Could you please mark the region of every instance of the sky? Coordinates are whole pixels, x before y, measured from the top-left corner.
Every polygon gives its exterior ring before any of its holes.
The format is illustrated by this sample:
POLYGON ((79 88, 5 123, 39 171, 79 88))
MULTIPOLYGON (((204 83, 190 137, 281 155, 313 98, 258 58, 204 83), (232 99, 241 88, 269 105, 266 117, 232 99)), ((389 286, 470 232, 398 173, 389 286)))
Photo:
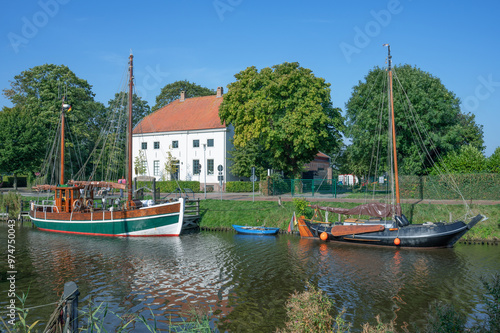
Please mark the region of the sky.
MULTIPOLYGON (((8 89, 15 76, 36 66, 48 63, 67 66, 80 78, 90 83, 96 100, 106 105, 122 88, 130 51, 134 56, 134 74, 137 93, 152 106, 162 87, 177 80, 187 80, 214 90, 235 81, 234 75, 252 65, 260 69, 287 62, 297 62, 331 84, 333 105, 344 110, 354 88, 374 66, 386 67, 387 49, 381 46, 389 42, 394 64, 411 64, 435 76, 462 101, 462 111, 476 115, 476 122, 483 126, 487 157, 500 145, 500 23, 500 2, 489 0, 482 1, 374 0, 329 1, 195 0, 159 1, 27 0, 5 2, 0 13, 0 89, 8 89)), ((13 105, 2 95, 0 99, 0 107, 13 105)))

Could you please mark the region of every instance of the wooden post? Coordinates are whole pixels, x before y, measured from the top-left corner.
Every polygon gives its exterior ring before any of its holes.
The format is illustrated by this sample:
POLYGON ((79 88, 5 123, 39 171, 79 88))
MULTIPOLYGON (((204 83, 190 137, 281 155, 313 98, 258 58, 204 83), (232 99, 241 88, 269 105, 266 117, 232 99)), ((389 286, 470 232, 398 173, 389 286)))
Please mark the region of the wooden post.
POLYGON ((64 314, 65 324, 64 332, 78 333, 78 297, 80 293, 77 286, 75 282, 71 281, 64 284, 64 290, 62 298, 66 299, 66 303, 63 314, 64 314))
POLYGON ((153 200, 156 204, 157 202, 157 195, 156 182, 156 178, 153 178, 152 182, 153 192, 153 200))

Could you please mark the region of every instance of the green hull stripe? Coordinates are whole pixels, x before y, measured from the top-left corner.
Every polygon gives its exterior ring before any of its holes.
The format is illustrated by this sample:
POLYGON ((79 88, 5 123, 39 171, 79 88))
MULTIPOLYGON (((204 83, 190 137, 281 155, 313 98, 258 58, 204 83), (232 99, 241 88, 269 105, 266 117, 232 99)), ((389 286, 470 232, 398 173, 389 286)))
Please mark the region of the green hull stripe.
POLYGON ((34 223, 38 228, 64 232, 86 233, 116 235, 123 234, 157 228, 174 224, 179 223, 179 214, 172 215, 163 215, 156 217, 150 217, 146 219, 129 219, 125 220, 103 221, 96 220, 86 222, 82 221, 66 222, 59 222, 33 219, 34 223))

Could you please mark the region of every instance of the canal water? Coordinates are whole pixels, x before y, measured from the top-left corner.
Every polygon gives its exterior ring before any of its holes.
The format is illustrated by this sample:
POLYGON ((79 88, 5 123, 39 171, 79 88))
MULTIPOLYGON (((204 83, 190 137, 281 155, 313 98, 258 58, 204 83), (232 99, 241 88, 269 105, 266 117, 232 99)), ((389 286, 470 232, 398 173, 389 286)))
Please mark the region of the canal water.
MULTIPOLYGON (((206 313, 211 312, 220 331, 247 332, 273 332, 278 327, 283 327, 286 317, 285 303, 291 292, 304 290, 307 280, 325 291, 333 300, 338 311, 345 309, 345 319, 353 324, 352 332, 361 332, 361 325, 366 322, 375 323, 376 314, 385 322, 395 319, 398 326, 408 323, 422 325, 429 304, 435 300, 451 303, 460 312, 467 315, 470 322, 484 317, 483 288, 481 277, 489 278, 500 271, 500 246, 474 245, 457 245, 452 249, 423 250, 370 247, 328 243, 286 235, 269 237, 247 236, 226 232, 203 232, 186 235, 179 238, 104 238, 43 232, 29 227, 16 227, 16 292, 29 292, 25 307, 33 307, 56 302, 62 293, 65 282, 75 281, 80 289, 80 308, 86 310, 90 300, 97 304, 105 301, 110 311, 104 321, 109 332, 121 322, 113 313, 125 318, 127 314, 142 315, 147 318, 155 317, 158 328, 168 332, 169 323, 182 322, 193 309, 206 313)), ((7 296, 7 226, 0 224, 0 266, 2 277, 0 284, 0 311, 4 311, 9 300, 7 296)), ((55 305, 31 309, 28 322, 46 321, 54 309, 55 305)), ((129 331, 140 332, 146 331, 146 327, 136 324, 129 331)))

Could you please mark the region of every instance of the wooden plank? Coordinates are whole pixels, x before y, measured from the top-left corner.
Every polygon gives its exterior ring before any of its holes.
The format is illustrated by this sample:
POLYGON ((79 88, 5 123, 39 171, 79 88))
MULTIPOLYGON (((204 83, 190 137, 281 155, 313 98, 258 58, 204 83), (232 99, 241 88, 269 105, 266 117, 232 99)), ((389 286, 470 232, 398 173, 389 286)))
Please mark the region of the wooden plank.
POLYGON ((386 228, 382 225, 336 225, 331 228, 331 235, 336 237, 341 236, 366 233, 382 231, 386 228))

